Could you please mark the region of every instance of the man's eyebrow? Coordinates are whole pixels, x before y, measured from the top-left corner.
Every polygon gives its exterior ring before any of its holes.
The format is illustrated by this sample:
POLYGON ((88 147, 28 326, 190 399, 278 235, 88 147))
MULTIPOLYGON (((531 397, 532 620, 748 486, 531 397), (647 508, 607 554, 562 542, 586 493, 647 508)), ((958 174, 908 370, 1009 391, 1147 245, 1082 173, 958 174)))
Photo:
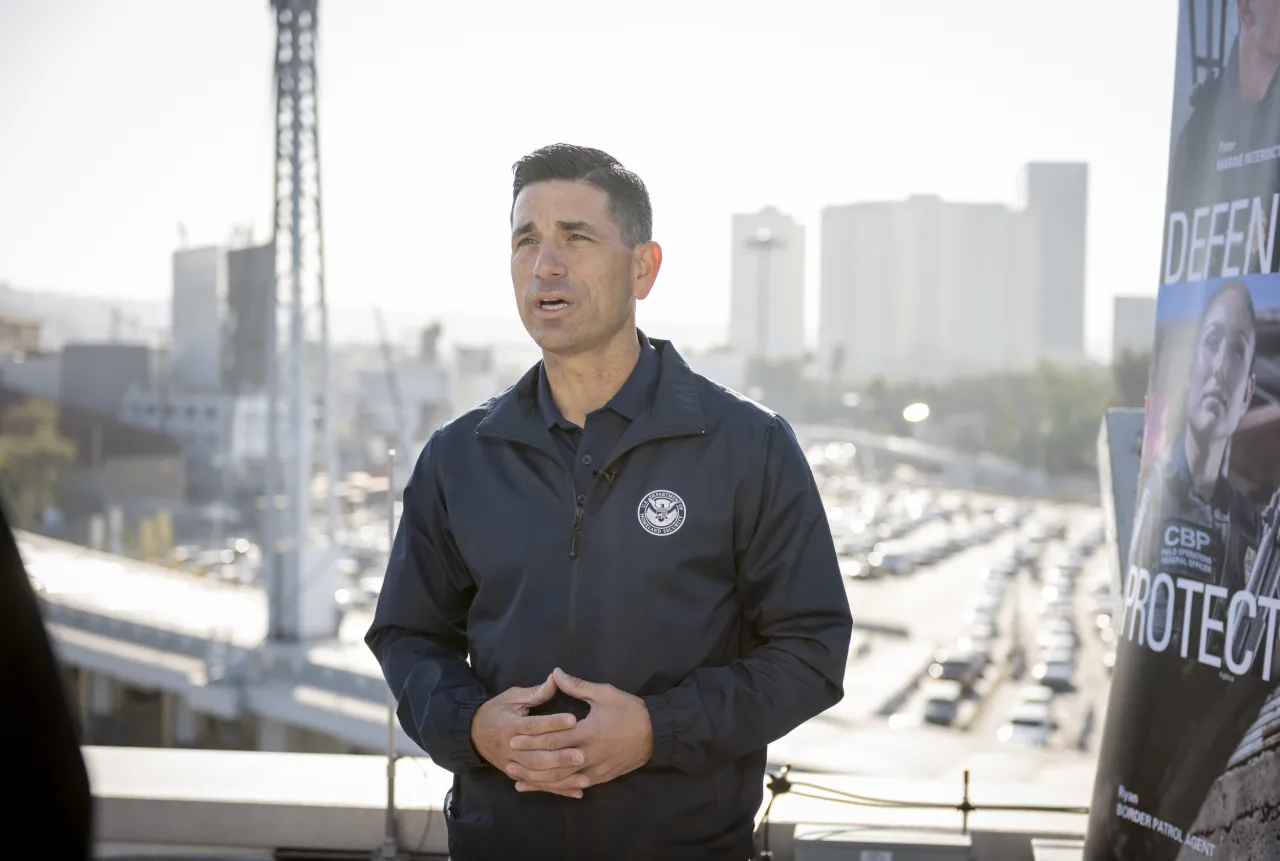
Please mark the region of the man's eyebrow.
POLYGON ((578 232, 587 233, 598 236, 599 232, 590 224, 584 221, 557 221, 557 228, 565 232, 578 232))
MULTIPOLYGON (((589 234, 593 236, 601 236, 600 232, 589 223, 585 221, 557 221, 556 228, 564 232, 577 232, 589 234)), ((532 221, 528 221, 512 230, 512 239, 535 231, 535 227, 532 221)))

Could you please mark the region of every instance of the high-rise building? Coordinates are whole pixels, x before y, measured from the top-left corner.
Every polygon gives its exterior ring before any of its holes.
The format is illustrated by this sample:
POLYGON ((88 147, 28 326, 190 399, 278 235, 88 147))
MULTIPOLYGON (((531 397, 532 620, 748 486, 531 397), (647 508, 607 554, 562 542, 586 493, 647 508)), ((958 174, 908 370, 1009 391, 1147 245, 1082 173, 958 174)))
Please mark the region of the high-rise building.
POLYGON ((223 390, 232 394, 246 394, 264 391, 267 383, 268 362, 271 328, 275 323, 275 245, 269 244, 233 249, 227 252, 227 293, 222 383, 223 390))
POLYGON ((1036 352, 1045 357, 1076 362, 1084 358, 1085 269, 1088 185, 1088 165, 1081 163, 1031 163, 1024 168, 1020 184, 1024 217, 1034 238, 1034 282, 1036 293, 1036 352))
POLYGON ((1018 368, 1042 356, 1076 360, 1083 357, 1085 165, 1031 165, 1024 176, 1029 198, 1024 209, 998 204, 947 202, 935 196, 916 196, 903 201, 877 202, 827 207, 822 213, 821 286, 818 355, 823 373, 848 379, 887 378, 939 380, 963 374, 1018 368))
POLYGON ((1024 279, 1023 226, 1010 208, 994 204, 955 204, 933 196, 917 196, 901 202, 882 202, 830 207, 824 210, 818 356, 825 374, 860 379, 875 377, 934 379, 1004 367, 1026 358, 1027 299, 1016 288, 1024 279))
POLYGON ((1125 352, 1144 353, 1151 352, 1154 346, 1156 315, 1156 296, 1116 296, 1113 300, 1113 328, 1112 351, 1113 360, 1125 352))
POLYGON ((167 434, 177 440, 183 452, 188 489, 193 499, 210 500, 225 492, 230 484, 223 468, 231 465, 227 460, 232 419, 237 399, 216 390, 170 390, 160 387, 134 386, 126 393, 119 406, 117 416, 127 424, 167 434))
POLYGON ((179 389, 190 391, 219 390, 222 383, 223 325, 227 288, 226 253, 215 246, 175 251, 173 259, 172 340, 170 355, 170 382, 179 389))
POLYGON ((804 227, 771 206, 758 213, 733 215, 732 222, 731 299, 729 341, 734 350, 746 356, 779 359, 803 356, 805 350, 803 312, 805 236, 804 227))
POLYGON ((80 409, 114 417, 131 389, 136 388, 149 389, 153 384, 153 359, 147 345, 120 343, 72 343, 64 346, 59 365, 60 379, 58 388, 62 403, 80 409))

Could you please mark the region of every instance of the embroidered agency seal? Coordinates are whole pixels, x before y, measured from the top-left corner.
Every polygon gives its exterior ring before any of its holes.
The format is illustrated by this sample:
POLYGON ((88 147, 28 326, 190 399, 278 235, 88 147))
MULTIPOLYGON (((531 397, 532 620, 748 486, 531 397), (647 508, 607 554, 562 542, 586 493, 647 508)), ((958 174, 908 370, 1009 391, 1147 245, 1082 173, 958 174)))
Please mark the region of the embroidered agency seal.
POLYGON ((656 536, 668 536, 679 530, 686 518, 685 504, 679 495, 667 490, 654 490, 644 496, 638 508, 638 519, 641 526, 648 532, 656 536))

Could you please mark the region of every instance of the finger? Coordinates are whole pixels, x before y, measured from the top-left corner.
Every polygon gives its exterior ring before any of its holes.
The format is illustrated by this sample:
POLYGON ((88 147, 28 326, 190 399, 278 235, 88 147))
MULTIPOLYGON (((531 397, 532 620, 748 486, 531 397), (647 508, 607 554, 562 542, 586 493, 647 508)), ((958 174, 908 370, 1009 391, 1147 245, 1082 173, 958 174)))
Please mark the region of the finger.
POLYGON ((511 749, 524 751, 541 750, 545 751, 571 749, 582 749, 582 742, 587 741, 587 735, 580 727, 576 725, 569 729, 532 734, 514 734, 510 743, 511 749))
POLYGON ((525 716, 515 721, 513 735, 524 736, 533 736, 572 729, 577 723, 576 717, 568 713, 559 713, 550 715, 525 716))
POLYGON ((581 790, 561 790, 545 789, 522 782, 516 782, 516 790, 519 792, 546 792, 564 797, 580 799, 584 796, 581 790))
POLYGON ((578 749, 565 749, 561 750, 513 750, 511 754, 511 760, 530 770, 537 771, 544 771, 552 769, 565 768, 577 769, 584 765, 586 761, 585 753, 578 749))
POLYGON ((506 773, 513 779, 531 784, 537 787, 548 786, 555 786, 566 789, 585 788, 590 782, 586 775, 578 775, 579 766, 574 766, 544 770, 535 770, 529 769, 517 762, 509 762, 506 768, 506 773))
POLYGON ((607 691, 611 686, 587 681, 567 674, 561 668, 556 668, 553 672, 551 677, 558 689, 568 695, 578 699, 592 701, 599 699, 603 695, 607 695, 607 691))
POLYGON ((537 783, 522 779, 517 780, 516 784, 517 790, 522 785, 535 790, 546 791, 581 791, 601 781, 591 777, 586 772, 580 772, 555 782, 537 783))
POLYGON ((534 687, 522 688, 513 688, 516 701, 523 705, 532 706, 540 705, 549 701, 555 694, 558 689, 552 677, 548 676, 542 683, 534 687))

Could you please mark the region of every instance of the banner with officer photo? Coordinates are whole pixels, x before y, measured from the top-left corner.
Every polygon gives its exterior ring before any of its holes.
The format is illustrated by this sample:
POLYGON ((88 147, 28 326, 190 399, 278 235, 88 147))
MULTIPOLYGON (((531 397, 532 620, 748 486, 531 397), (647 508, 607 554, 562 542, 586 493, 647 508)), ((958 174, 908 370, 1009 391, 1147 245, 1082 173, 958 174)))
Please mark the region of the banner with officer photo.
POLYGON ((1276 240, 1280 199, 1280 3, 1261 0, 1181 0, 1174 105, 1153 364, 1147 400, 1139 494, 1121 598, 1113 621, 1119 644, 1086 841, 1085 861, 1280 858, 1280 546, 1280 256, 1276 240))

